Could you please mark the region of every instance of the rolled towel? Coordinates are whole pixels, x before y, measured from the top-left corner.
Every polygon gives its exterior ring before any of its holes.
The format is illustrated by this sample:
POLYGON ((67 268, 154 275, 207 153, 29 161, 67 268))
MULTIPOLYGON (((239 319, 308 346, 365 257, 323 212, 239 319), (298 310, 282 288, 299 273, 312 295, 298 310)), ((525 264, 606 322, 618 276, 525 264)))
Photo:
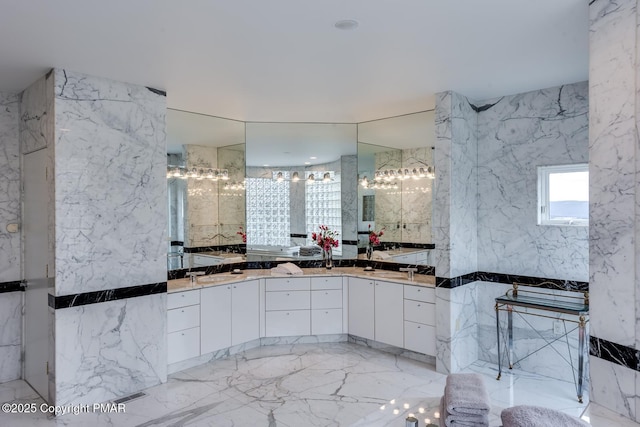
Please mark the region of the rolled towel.
POLYGON ((521 405, 505 409, 501 412, 501 416, 503 427, 546 427, 550 426, 559 427, 586 427, 590 425, 579 419, 559 411, 542 407, 525 405, 521 405))
POLYGON ((447 378, 447 384, 445 388, 445 393, 446 409, 449 414, 454 415, 473 415, 488 416, 491 408, 489 397, 486 391, 482 377, 478 374, 450 374, 447 378))

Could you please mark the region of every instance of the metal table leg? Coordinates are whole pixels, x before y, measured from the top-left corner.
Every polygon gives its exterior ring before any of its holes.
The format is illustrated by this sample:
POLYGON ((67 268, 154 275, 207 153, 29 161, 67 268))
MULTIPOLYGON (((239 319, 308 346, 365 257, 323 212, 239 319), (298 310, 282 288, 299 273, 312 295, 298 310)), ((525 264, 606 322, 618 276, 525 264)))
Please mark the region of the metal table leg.
POLYGON ((501 359, 502 357, 500 349, 500 332, 499 311, 498 305, 496 302, 495 306, 496 318, 497 344, 498 362, 498 373, 497 380, 500 380, 501 376, 501 359))
POLYGON ((579 403, 583 403, 583 392, 582 394, 583 382, 584 359, 585 331, 586 322, 584 316, 580 314, 579 319, 579 333, 578 368, 578 399, 579 403))
POLYGON ((513 318, 512 307, 508 305, 507 309, 508 315, 508 355, 509 369, 512 369, 513 365, 512 366, 513 355, 512 357, 513 349, 513 318))

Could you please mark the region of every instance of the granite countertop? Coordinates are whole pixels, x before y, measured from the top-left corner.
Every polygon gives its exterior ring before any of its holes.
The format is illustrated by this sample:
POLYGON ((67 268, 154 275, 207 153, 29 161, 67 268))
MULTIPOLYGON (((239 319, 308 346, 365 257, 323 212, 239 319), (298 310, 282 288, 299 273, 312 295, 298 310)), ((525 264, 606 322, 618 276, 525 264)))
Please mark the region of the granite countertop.
POLYGON ((254 269, 242 270, 242 274, 221 273, 197 277, 197 282, 193 287, 189 278, 170 280, 167 283, 167 292, 170 293, 212 286, 222 285, 254 279, 273 277, 286 277, 290 278, 303 277, 341 276, 356 277, 379 280, 383 280, 419 286, 431 287, 435 287, 435 277, 427 275, 415 274, 412 281, 408 280, 406 272, 402 272, 387 270, 366 271, 361 267, 338 267, 328 271, 324 268, 303 268, 304 275, 290 275, 272 274, 271 269, 254 269))

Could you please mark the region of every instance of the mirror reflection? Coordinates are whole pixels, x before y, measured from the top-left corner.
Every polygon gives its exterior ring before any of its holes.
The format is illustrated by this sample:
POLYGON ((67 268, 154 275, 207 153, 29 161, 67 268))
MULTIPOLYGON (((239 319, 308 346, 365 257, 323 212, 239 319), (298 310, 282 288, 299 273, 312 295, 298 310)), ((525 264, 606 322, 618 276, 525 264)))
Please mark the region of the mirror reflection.
POLYGON ((243 122, 176 110, 167 109, 167 177, 169 222, 168 227, 169 250, 168 255, 168 269, 190 268, 230 262, 242 261, 242 235, 237 232, 245 227, 245 142, 245 126, 243 122))
POLYGON ((247 261, 320 259, 321 255, 311 238, 311 233, 319 231, 319 225, 324 225, 337 232, 341 244, 333 250, 334 258, 355 258, 357 254, 356 238, 357 186, 356 165, 357 161, 356 124, 296 123, 264 123, 248 122, 246 126, 247 166, 246 172, 247 220, 247 261))
POLYGON ((430 264, 432 216, 432 197, 435 174, 432 149, 435 145, 434 111, 416 113, 367 122, 358 124, 358 223, 359 247, 371 249, 360 255, 374 260, 416 264, 430 264), (370 237, 370 232, 379 233, 383 229, 383 235, 379 237, 380 244, 370 247, 370 240, 377 241, 376 236, 370 237))

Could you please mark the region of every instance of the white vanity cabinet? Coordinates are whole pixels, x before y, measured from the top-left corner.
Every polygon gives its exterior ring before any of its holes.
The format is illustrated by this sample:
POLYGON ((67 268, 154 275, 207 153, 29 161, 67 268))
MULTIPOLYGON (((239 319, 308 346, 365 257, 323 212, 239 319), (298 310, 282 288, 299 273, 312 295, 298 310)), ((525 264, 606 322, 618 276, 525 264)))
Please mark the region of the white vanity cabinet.
POLYGON ((231 346, 231 327, 232 295, 231 284, 202 288, 201 293, 201 353, 206 354, 231 346))
POLYGON ((168 364, 174 363, 189 359, 200 355, 200 290, 191 290, 187 291, 167 294, 167 328, 168 332, 167 341, 167 360, 168 364))
POLYGON ((311 335, 335 334, 339 334, 343 333, 343 292, 342 277, 311 277, 311 335))
POLYGON ((259 312, 259 280, 252 280, 249 281, 232 284, 231 319, 231 345, 233 346, 254 340, 259 338, 260 325, 259 322, 260 317, 259 312))
POLYGON ((203 288, 201 292, 201 354, 205 354, 247 342, 259 338, 259 283, 257 279, 249 281, 203 288))
POLYGON ((375 281, 375 310, 374 308, 375 316, 375 341, 391 345, 402 348, 404 344, 403 335, 403 307, 404 303, 403 292, 403 286, 399 284, 381 281, 375 281))
POLYGON ((298 277, 294 278, 265 278, 265 329, 267 337, 311 335, 311 279, 307 277, 298 277))
POLYGON ((349 334, 372 340, 374 339, 374 280, 368 279, 350 277, 348 284, 348 328, 349 334))
POLYGON ((436 332, 435 289, 426 287, 404 285, 404 348, 424 354, 435 356, 436 352, 436 332))

